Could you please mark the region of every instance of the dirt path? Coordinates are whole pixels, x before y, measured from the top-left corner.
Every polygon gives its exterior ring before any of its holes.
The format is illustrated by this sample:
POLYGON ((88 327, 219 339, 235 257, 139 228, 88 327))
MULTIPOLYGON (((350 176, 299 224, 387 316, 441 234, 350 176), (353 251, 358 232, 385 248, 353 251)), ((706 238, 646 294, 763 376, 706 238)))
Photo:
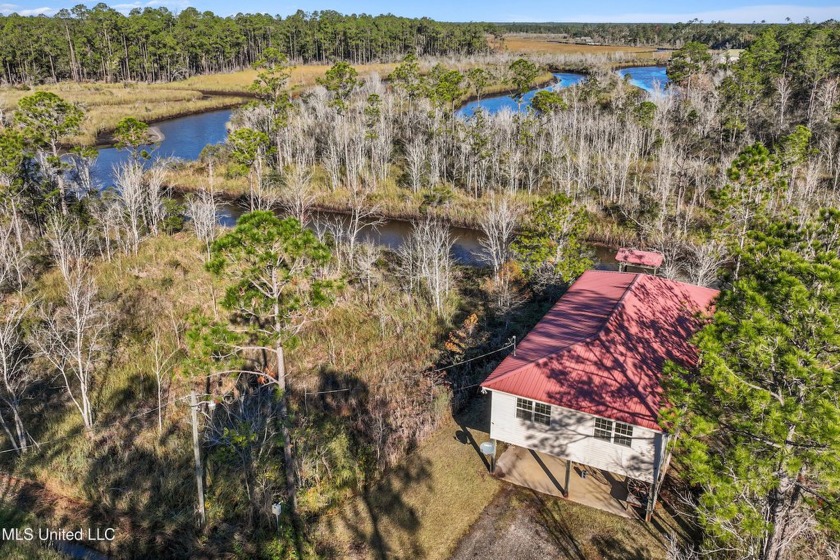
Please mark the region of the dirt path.
POLYGON ((513 496, 517 489, 507 484, 497 495, 493 502, 488 506, 466 536, 461 541, 452 556, 452 560, 468 560, 490 558, 503 558, 513 560, 526 560, 548 558, 567 558, 562 549, 555 544, 546 529, 538 524, 528 508, 510 508, 513 496))
POLYGON ((665 558, 661 537, 653 527, 640 521, 621 517, 585 506, 506 484, 458 544, 450 560, 471 560, 489 558, 504 558, 508 560, 568 559, 575 560, 654 560, 665 558))

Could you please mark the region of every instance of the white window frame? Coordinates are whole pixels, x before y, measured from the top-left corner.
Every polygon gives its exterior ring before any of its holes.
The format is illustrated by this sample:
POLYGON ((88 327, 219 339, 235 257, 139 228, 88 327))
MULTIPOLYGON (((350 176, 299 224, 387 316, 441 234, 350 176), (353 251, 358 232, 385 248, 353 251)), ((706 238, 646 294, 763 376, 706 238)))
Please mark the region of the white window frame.
POLYGON ((598 417, 595 417, 595 427, 593 437, 598 440, 607 442, 626 447, 632 447, 632 442, 634 430, 634 425, 598 417))
POLYGON ((552 406, 547 404, 519 397, 516 397, 516 418, 522 420, 539 424, 546 426, 551 426, 552 406))
POLYGON ((617 445, 628 447, 632 447, 632 441, 634 429, 632 425, 620 422, 614 422, 614 428, 613 443, 617 445))
POLYGON ((552 408, 551 405, 534 401, 534 422, 547 426, 551 425, 552 408))
POLYGON ((613 421, 595 417, 595 424, 594 437, 599 440, 608 442, 612 442, 613 425, 613 421))

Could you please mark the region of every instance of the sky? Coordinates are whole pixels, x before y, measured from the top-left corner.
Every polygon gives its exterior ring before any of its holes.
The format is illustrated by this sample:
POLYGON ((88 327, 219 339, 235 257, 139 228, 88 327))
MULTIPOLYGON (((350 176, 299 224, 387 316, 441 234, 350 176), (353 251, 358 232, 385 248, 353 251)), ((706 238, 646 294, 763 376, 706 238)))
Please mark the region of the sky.
MULTIPOLYGON (((409 17, 428 17, 443 21, 543 22, 548 21, 575 22, 685 22, 696 18, 706 22, 723 20, 729 22, 784 22, 788 18, 797 23, 807 18, 813 21, 840 20, 840 0, 805 0, 800 3, 771 3, 766 0, 754 2, 740 0, 714 0, 690 2, 680 2, 664 0, 598 0, 527 0, 385 0, 249 0, 242 2, 227 0, 117 0, 106 4, 125 13, 135 8, 164 6, 176 12, 192 6, 202 11, 209 10, 221 15, 231 15, 237 12, 251 13, 256 12, 285 16, 296 11, 334 10, 343 13, 392 14, 409 17)), ((77 0, 10 0, 7 4, 0 0, 0 13, 6 14, 14 12, 24 15, 51 15, 63 8, 69 8, 81 2, 77 0)))

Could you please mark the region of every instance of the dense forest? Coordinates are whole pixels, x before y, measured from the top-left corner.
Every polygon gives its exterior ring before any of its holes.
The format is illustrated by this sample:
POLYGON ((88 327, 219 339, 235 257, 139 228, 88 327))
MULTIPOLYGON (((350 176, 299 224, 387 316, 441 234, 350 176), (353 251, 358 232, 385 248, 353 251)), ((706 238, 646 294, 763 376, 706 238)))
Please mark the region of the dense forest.
POLYGON ((170 81, 201 73, 227 71, 247 67, 254 63, 268 46, 280 49, 292 60, 304 63, 320 63, 339 59, 361 64, 377 60, 391 60, 412 52, 419 55, 469 54, 487 51, 487 25, 442 23, 427 19, 411 19, 394 16, 343 15, 333 11, 305 13, 300 11, 284 19, 256 13, 223 17, 189 8, 175 14, 164 8, 135 9, 127 16, 103 3, 90 8, 80 5, 70 10, 61 10, 55 17, 0 16, 0 58, 5 83, 36 83, 61 80, 142 81, 170 81))
MULTIPOLYGON (((441 557, 479 512, 460 501, 481 493, 489 477, 470 447, 446 432, 436 441, 447 457, 468 455, 467 466, 408 460, 454 416, 482 402, 477 385, 577 276, 593 265, 592 241, 622 242, 663 252, 663 276, 721 288, 717 314, 696 340, 703 358, 700 371, 668 371, 665 425, 678 439, 675 471, 684 484, 674 506, 691 534, 673 546, 670 558, 793 558, 837 555, 840 442, 837 437, 840 286, 840 30, 835 23, 765 27, 737 59, 716 60, 703 43, 688 41, 669 59, 667 89, 650 95, 618 77, 606 58, 579 57, 588 79, 563 91, 541 91, 528 106, 522 97, 557 59, 485 52, 483 28, 404 21, 406 36, 361 55, 335 34, 319 37, 323 13, 306 33, 288 35, 288 20, 264 19, 271 24, 203 66, 209 33, 194 30, 159 52, 91 16, 5 20, 60 27, 54 57, 6 66, 15 79, 169 79, 184 74, 255 64, 254 101, 235 111, 226 143, 208 147, 195 163, 153 158, 155 139, 143 121, 126 117, 113 133, 118 147, 127 153, 103 191, 90 179, 96 149, 62 150, 86 117, 83 109, 48 91, 29 92, 0 121, 0 419, 3 469, 78 500, 81 518, 124 528, 109 552, 124 557, 192 557, 291 558, 367 556, 441 557), (363 58, 407 54, 388 76, 361 76, 347 61, 335 61, 314 87, 291 96, 289 57, 322 62, 343 49, 363 58), (476 228, 483 267, 458 266, 452 256, 453 235, 445 220, 457 220, 476 228), (454 110, 466 94, 479 98, 501 83, 521 108, 462 117, 454 110), (389 212, 415 221, 403 244, 391 251, 366 240, 389 212), (241 205, 244 214, 231 229, 218 225, 221 198, 241 205), (407 505, 417 491, 433 497, 413 510, 407 505), (414 55, 416 51, 469 55, 443 59, 414 55), (436 525, 423 517, 436 507, 447 509, 436 525), (323 217, 325 202, 341 208, 342 214, 323 217), (452 39, 429 39, 433 27, 452 39), (80 45, 101 40, 104 51, 80 45), (429 542, 413 540, 425 529, 429 542)), ((128 17, 96 7, 119 23, 169 18, 173 31, 200 14, 147 10, 128 17)), ((208 17, 208 23, 235 25, 236 20, 208 17)))
MULTIPOLYGON (((135 9, 126 15, 102 3, 90 8, 80 5, 50 17, 0 16, 0 58, 3 82, 11 84, 66 80, 135 81, 172 81, 196 74, 229 71, 251 66, 269 46, 280 50, 292 61, 303 63, 324 63, 342 59, 355 64, 398 59, 405 55, 466 55, 488 52, 488 35, 500 36, 507 32, 528 32, 567 34, 571 40, 586 36, 599 43, 617 45, 678 47, 695 40, 716 49, 742 48, 750 44, 767 26, 722 23, 632 24, 525 24, 443 23, 424 18, 412 19, 388 15, 343 15, 333 11, 299 12, 285 18, 261 14, 239 14, 227 18, 189 8, 175 14, 164 8, 135 9)), ((809 25, 795 26, 805 32, 809 25)))

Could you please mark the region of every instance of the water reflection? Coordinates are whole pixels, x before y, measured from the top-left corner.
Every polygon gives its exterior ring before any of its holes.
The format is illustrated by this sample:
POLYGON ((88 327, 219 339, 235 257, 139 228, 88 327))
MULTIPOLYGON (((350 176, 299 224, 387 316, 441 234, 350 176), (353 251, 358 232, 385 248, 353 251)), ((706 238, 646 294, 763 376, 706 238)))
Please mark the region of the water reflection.
POLYGON ((531 101, 538 91, 556 91, 573 86, 585 80, 586 76, 575 73, 555 73, 553 74, 557 81, 553 84, 546 87, 534 89, 525 94, 523 97, 521 105, 517 105, 516 101, 509 95, 492 96, 481 100, 469 102, 457 111, 457 115, 463 117, 467 118, 473 115, 477 109, 481 108, 484 111, 490 114, 494 114, 506 108, 512 111, 525 110, 529 107, 531 101))
POLYGON ((652 93, 658 89, 663 91, 669 82, 665 66, 641 66, 621 69, 616 72, 623 78, 628 75, 631 84, 644 90, 652 93))
MULTIPOLYGON (((398 250, 410 235, 413 227, 411 221, 390 219, 376 228, 367 228, 361 235, 361 240, 394 251, 398 250)), ((450 232, 453 239, 452 256, 457 263, 472 266, 486 266, 481 257, 480 232, 472 229, 452 226, 450 232)), ((591 245, 595 258, 595 267, 602 270, 617 270, 617 263, 614 258, 616 250, 600 245, 591 245)), ((234 226, 238 218, 246 211, 242 208, 231 204, 224 204, 218 216, 220 224, 229 227, 234 226)), ((316 229, 319 222, 331 221, 343 216, 339 214, 324 212, 314 214, 311 229, 316 229)))
MULTIPOLYGON (((226 124, 231 119, 232 109, 225 109, 163 121, 155 126, 165 138, 154 149, 153 158, 175 158, 192 161, 197 159, 206 145, 224 142, 227 136, 226 124)), ((115 165, 127 161, 130 156, 128 151, 112 147, 100 149, 98 157, 92 169, 94 184, 101 189, 113 186, 113 169, 115 165)))

